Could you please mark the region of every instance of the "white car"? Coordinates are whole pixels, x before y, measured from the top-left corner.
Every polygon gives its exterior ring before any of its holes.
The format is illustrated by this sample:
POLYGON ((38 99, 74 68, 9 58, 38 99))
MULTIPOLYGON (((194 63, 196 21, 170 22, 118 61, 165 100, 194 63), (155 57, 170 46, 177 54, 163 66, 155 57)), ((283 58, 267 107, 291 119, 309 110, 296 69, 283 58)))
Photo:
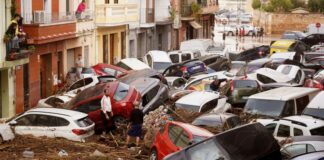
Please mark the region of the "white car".
POLYGON ((137 70, 150 69, 150 67, 148 65, 136 58, 127 58, 123 59, 115 65, 129 71, 132 70, 137 70))
POLYGON ((324 119, 324 102, 323 104, 324 96, 324 91, 322 91, 316 95, 310 102, 306 107, 304 110, 302 114, 311 116, 316 117, 322 119, 324 119))
POLYGON ((8 141, 14 139, 15 137, 15 135, 14 135, 10 126, 6 124, 0 124, 0 144, 4 142, 4 141, 8 141))
POLYGON ((259 122, 263 125, 273 134, 276 139, 280 141, 284 140, 289 137, 294 136, 306 136, 319 135, 323 136, 324 134, 324 121, 319 119, 314 118, 310 116, 289 116, 291 117, 286 117, 282 119, 270 120, 272 119, 257 119, 257 122, 259 122))
POLYGON ((191 39, 193 40, 189 40, 181 42, 180 46, 180 50, 187 50, 194 51, 199 50, 201 54, 201 56, 203 56, 215 54, 225 56, 228 54, 228 47, 223 45, 220 41, 220 43, 215 43, 213 40, 209 39, 191 39))
POLYGON ((285 146, 282 146, 281 152, 283 156, 288 159, 304 154, 313 152, 322 151, 324 150, 324 136, 295 136, 297 137, 292 137, 292 142, 284 145, 285 146))
POLYGON ((88 115, 80 112, 70 110, 54 108, 35 108, 25 112, 7 123, 6 124, 14 128, 15 134, 24 135, 32 135, 36 137, 46 136, 51 138, 58 137, 65 138, 69 140, 76 141, 84 142, 86 138, 91 137, 94 133, 94 128, 95 124, 88 117, 88 115))
POLYGON ((162 51, 154 50, 153 51, 149 51, 144 57, 144 62, 153 69, 161 73, 170 66, 172 65, 172 62, 169 56, 166 52, 162 51))
POLYGON ((168 52, 168 54, 173 64, 174 63, 179 63, 190 60, 201 57, 201 53, 197 50, 198 51, 185 51, 178 50, 174 51, 168 52))
POLYGON ((102 83, 111 82, 115 80, 116 80, 116 78, 112 76, 92 76, 82 79, 79 80, 75 82, 69 87, 67 88, 66 93, 69 94, 76 94, 81 91, 85 89, 93 86, 99 83, 102 83))
POLYGON ((240 26, 240 28, 244 28, 245 34, 245 35, 250 36, 252 36, 253 32, 256 31, 255 27, 251 25, 245 24, 244 24, 240 26))
POLYGON ((40 107, 59 108, 63 107, 64 104, 68 102, 73 98, 77 95, 76 94, 70 93, 65 93, 67 94, 63 94, 53 95, 49 97, 39 100, 37 106, 35 107, 40 107))

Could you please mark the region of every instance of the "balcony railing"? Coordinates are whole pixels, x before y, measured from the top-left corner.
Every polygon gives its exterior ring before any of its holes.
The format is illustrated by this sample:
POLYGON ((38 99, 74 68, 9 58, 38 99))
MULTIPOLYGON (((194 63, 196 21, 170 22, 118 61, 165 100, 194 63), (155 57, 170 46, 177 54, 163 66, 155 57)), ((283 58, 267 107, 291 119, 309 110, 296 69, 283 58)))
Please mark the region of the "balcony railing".
POLYGON ((43 10, 37 10, 39 11, 34 11, 34 13, 29 15, 30 14, 25 14, 23 15, 25 19, 24 23, 27 24, 47 24, 65 22, 74 21, 76 20, 75 13, 70 12, 66 13, 68 12, 57 13, 59 12, 53 13, 49 13, 43 10))
POLYGON ((139 14, 138 11, 138 5, 136 4, 102 4, 96 6, 96 23, 100 25, 109 25, 126 23, 130 22, 134 22, 138 21, 139 14))
POLYGON ((26 39, 22 37, 19 37, 21 38, 15 40, 13 39, 7 39, 6 42, 4 42, 6 45, 6 61, 12 61, 20 59, 26 58, 32 53, 32 49, 33 47, 28 45, 26 39))

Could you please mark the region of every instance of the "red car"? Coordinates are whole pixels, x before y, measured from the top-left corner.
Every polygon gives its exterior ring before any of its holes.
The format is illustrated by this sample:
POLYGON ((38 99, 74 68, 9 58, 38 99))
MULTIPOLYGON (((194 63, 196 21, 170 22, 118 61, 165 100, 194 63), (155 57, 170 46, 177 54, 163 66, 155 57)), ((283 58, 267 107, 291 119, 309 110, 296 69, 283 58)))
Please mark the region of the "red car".
POLYGON ((196 143, 212 136, 214 136, 212 133, 204 129, 191 125, 191 124, 172 121, 168 121, 164 128, 164 129, 159 132, 158 132, 152 145, 152 147, 150 157, 151 160, 161 160, 166 156, 169 154, 173 153, 191 144, 192 143, 196 143))
POLYGON ((129 119, 130 113, 134 108, 133 104, 135 101, 139 101, 141 97, 139 92, 134 88, 126 84, 116 81, 115 82, 103 83, 86 89, 82 91, 74 98, 68 103, 67 108, 75 110, 88 114, 89 118, 95 123, 95 129, 100 131, 103 127, 101 116, 101 106, 100 102, 103 95, 104 89, 108 89, 112 105, 112 110, 114 115, 113 119, 117 125, 120 123, 126 123, 126 119, 129 119))
POLYGON ((113 76, 116 78, 119 78, 124 76, 130 72, 122 68, 112 65, 101 63, 98 64, 92 67, 95 71, 98 76, 108 75, 113 76))
POLYGON ((304 87, 315 88, 319 88, 320 90, 324 90, 324 70, 322 70, 318 71, 314 76, 313 79, 309 79, 305 80, 305 82, 304 87))

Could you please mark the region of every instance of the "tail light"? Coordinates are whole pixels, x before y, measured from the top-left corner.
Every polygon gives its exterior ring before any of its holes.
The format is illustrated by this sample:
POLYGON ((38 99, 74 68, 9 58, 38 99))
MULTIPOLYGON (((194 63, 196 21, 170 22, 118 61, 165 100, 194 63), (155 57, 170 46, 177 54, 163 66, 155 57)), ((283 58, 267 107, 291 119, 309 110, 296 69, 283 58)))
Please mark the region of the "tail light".
POLYGON ((72 132, 77 135, 82 135, 87 133, 86 130, 80 129, 73 129, 72 132))

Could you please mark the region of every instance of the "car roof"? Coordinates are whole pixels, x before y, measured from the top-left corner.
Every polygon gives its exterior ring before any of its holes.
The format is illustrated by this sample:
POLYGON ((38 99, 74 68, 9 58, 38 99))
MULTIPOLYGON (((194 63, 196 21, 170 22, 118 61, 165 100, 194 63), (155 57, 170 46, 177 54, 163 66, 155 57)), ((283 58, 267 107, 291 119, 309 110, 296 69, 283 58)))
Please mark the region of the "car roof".
POLYGON ((297 115, 295 116, 291 116, 283 118, 282 120, 297 122, 301 125, 308 128, 308 129, 312 129, 320 127, 324 127, 324 120, 317 119, 310 116, 301 115, 297 115))
POLYGON ((182 97, 178 100, 176 102, 177 107, 180 106, 186 106, 195 107, 199 107, 199 111, 201 107, 201 106, 208 102, 209 102, 215 99, 219 98, 219 93, 208 92, 204 91, 195 91, 191 93, 182 97))
POLYGON ((323 104, 324 95, 324 91, 322 91, 318 93, 310 102, 307 106, 306 108, 322 109, 324 108, 324 102, 323 104))
POLYGON ((249 97, 249 99, 260 99, 275 100, 279 100, 286 101, 292 99, 296 97, 301 97, 319 91, 317 88, 296 87, 295 87, 279 87, 281 88, 277 88, 263 92, 255 94, 249 97))
POLYGON ((141 61, 136 58, 125 58, 127 59, 122 59, 121 62, 123 62, 123 63, 128 65, 131 69, 135 70, 139 70, 143 69, 150 68, 148 65, 141 61))
POLYGON ((94 67, 98 67, 107 68, 111 68, 115 70, 123 72, 127 72, 128 71, 123 68, 117 66, 104 63, 99 63, 93 66, 94 67))
POLYGON ((154 50, 150 51, 149 50, 148 54, 151 55, 152 58, 154 62, 171 62, 169 55, 164 51, 154 50))
POLYGON ((229 113, 219 113, 221 114, 213 113, 206 113, 208 114, 204 114, 200 116, 197 118, 196 119, 212 120, 223 121, 224 124, 226 120, 233 117, 238 117, 237 115, 229 113))
POLYGON ((271 46, 271 47, 275 46, 279 46, 279 47, 283 46, 288 48, 290 45, 298 41, 290 39, 280 39, 282 40, 278 40, 274 42, 271 46))
POLYGON ((317 160, 321 158, 323 158, 324 152, 324 151, 319 151, 317 152, 313 152, 300 155, 291 159, 292 160, 307 160, 305 159, 310 160, 317 160))
POLYGON ((185 123, 176 121, 169 121, 172 123, 176 125, 178 125, 183 128, 187 131, 194 135, 206 137, 210 137, 215 135, 213 134, 207 130, 204 129, 190 124, 189 123, 185 123))
POLYGON ((272 79, 276 81, 277 82, 287 82, 293 79, 289 77, 289 76, 282 73, 278 71, 268 68, 261 68, 256 70, 256 74, 262 75, 272 79))
POLYGON ((140 92, 142 95, 149 91, 152 88, 159 84, 160 81, 158 79, 154 78, 146 78, 142 77, 140 78, 139 78, 130 83, 131 86, 134 86, 136 90, 140 92))
POLYGON ((318 136, 312 135, 314 136, 296 136, 292 137, 292 141, 295 142, 312 141, 323 141, 324 144, 324 136, 318 136))
POLYGON ((87 117, 87 114, 80 112, 72 110, 65 109, 59 108, 35 108, 31 109, 25 112, 26 113, 41 113, 50 114, 54 114, 62 116, 70 117, 75 120, 81 119, 82 118, 87 117))

